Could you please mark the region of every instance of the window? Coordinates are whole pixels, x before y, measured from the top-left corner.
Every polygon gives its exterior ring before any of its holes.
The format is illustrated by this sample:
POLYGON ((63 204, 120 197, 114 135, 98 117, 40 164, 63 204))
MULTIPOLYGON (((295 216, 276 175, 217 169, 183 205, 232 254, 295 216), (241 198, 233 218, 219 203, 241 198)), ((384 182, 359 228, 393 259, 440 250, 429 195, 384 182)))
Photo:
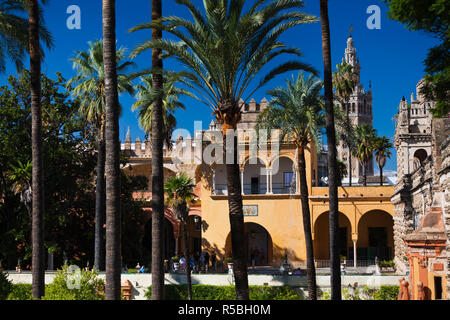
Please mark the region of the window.
POLYGON ((283 186, 286 187, 290 187, 293 182, 293 172, 284 172, 284 179, 283 186))

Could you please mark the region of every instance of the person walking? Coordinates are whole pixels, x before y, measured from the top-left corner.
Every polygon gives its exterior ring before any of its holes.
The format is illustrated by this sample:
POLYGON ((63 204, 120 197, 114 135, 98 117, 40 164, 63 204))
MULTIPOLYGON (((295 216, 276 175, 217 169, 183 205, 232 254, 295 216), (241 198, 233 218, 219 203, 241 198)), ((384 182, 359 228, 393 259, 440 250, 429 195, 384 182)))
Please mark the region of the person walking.
POLYGON ((207 273, 209 269, 210 256, 208 251, 205 251, 205 273, 207 273))
POLYGON ((213 249, 211 256, 211 267, 214 272, 216 271, 216 255, 214 250, 213 249))

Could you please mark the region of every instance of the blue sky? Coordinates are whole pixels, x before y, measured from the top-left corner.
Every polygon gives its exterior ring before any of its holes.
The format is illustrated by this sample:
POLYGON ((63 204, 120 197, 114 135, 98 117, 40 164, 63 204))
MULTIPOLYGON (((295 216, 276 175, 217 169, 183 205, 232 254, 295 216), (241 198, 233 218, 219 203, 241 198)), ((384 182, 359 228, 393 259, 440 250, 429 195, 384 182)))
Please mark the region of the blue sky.
MULTIPOLYGON (((392 119, 403 95, 409 100, 411 92, 415 92, 415 86, 424 74, 424 60, 428 49, 436 44, 437 40, 422 32, 410 32, 401 24, 387 18, 387 7, 379 0, 329 0, 329 10, 331 33, 332 59, 333 67, 340 62, 344 54, 349 26, 355 26, 352 34, 362 68, 361 73, 361 80, 366 90, 371 80, 373 95, 374 126, 380 135, 385 135, 393 139, 394 131, 394 123, 392 119), (378 5, 381 10, 381 29, 367 29, 366 22, 370 15, 365 10, 371 5, 378 5)), ((74 50, 87 50, 87 42, 102 38, 101 1, 83 0, 52 0, 45 10, 46 24, 55 39, 55 48, 48 53, 42 67, 42 72, 55 79, 55 72, 61 72, 66 79, 76 75, 68 58, 74 55, 74 50), (78 5, 81 10, 81 30, 69 30, 66 26, 66 21, 69 16, 66 12, 69 5, 78 5)), ((117 0, 117 34, 118 46, 127 47, 129 52, 137 45, 151 37, 151 31, 140 31, 129 34, 128 30, 138 24, 150 21, 150 0, 117 0)), ((289 45, 297 47, 304 53, 303 60, 315 67, 323 76, 321 36, 320 22, 298 26, 288 31, 283 35, 282 40, 289 45)), ((203 129, 207 127, 212 118, 210 109, 193 99, 183 98, 187 110, 177 112, 178 126, 193 132, 194 121, 203 121, 203 129)), ((130 110, 135 98, 123 94, 120 98, 123 106, 123 111, 120 121, 120 139, 124 139, 128 126, 133 140, 137 137, 144 138, 144 133, 139 127, 136 113, 130 110)), ((175 4, 174 0, 163 0, 163 15, 173 15, 189 17, 183 7, 175 4)), ((254 94, 255 101, 261 101, 268 89, 284 84, 285 79, 292 76, 284 73, 254 94)), ((320 17, 319 0, 305 0, 304 12, 320 17)), ((151 67, 151 53, 147 51, 136 58, 137 70, 151 67)), ((396 170, 396 157, 393 149, 393 155, 386 165, 385 170, 396 170)), ((10 64, 6 72, 0 79, 2 86, 6 81, 6 75, 17 73, 10 64)), ((166 61, 164 67, 170 69, 179 69, 173 62, 166 61)), ((192 0, 201 7, 202 0, 192 0)), ((281 57, 277 64, 290 57, 281 57)))

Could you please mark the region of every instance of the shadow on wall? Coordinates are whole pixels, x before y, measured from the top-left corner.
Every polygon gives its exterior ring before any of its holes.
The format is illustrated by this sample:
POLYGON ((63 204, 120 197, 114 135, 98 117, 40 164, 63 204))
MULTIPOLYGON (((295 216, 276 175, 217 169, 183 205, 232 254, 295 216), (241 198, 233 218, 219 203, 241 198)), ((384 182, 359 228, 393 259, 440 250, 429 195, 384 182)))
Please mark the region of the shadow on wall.
MULTIPOLYGON (((274 245, 271 240, 272 246, 271 262, 268 263, 270 267, 278 269, 281 265, 285 256, 287 256, 287 262, 292 265, 293 268, 297 268, 300 266, 306 266, 306 261, 302 259, 294 253, 292 249, 285 247, 281 247, 275 244, 274 245)), ((227 266, 225 262, 225 258, 231 256, 231 234, 229 234, 227 238, 226 244, 225 248, 216 246, 218 244, 212 244, 206 239, 202 237, 202 250, 205 251, 205 250, 209 252, 209 255, 214 250, 217 257, 216 272, 224 272, 227 270, 227 266)))

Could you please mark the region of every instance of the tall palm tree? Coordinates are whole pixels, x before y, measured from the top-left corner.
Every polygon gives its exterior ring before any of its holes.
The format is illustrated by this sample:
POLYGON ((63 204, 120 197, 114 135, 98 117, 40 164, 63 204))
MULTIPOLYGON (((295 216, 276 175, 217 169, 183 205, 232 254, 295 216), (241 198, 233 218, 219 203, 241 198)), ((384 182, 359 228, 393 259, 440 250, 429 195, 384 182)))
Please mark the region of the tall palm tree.
POLYGON ((119 130, 119 119, 120 107, 118 97, 118 85, 116 65, 117 61, 116 55, 115 12, 115 0, 103 0, 103 51, 105 82, 105 99, 106 123, 105 127, 106 153, 105 169, 106 177, 106 277, 105 298, 108 300, 120 300, 121 296, 121 246, 120 242, 121 226, 121 214, 120 210, 121 206, 120 195, 120 153, 119 130))
POLYGON ((373 156, 374 149, 376 138, 376 131, 370 125, 366 124, 361 125, 356 127, 356 133, 357 147, 356 156, 363 169, 362 181, 364 186, 368 185, 367 184, 367 167, 369 163, 373 156))
MULTIPOLYGON (((19 72, 23 69, 25 56, 29 51, 29 19, 22 17, 18 14, 28 10, 28 0, 2 0, 0 4, 0 43, 3 43, 0 47, 0 74, 6 71, 6 58, 12 61, 19 72)), ((45 47, 49 48, 53 47, 53 38, 45 26, 42 14, 42 9, 39 9, 40 18, 38 22, 39 26, 39 37, 41 41, 41 47, 45 47)), ((43 50, 40 50, 41 56, 45 56, 43 50)), ((43 1, 41 2, 45 3, 48 1, 43 1)))
MULTIPOLYGON (((105 216, 105 201, 106 197, 105 172, 105 127, 106 107, 105 84, 105 76, 103 50, 103 42, 99 40, 92 42, 88 42, 89 48, 87 51, 76 51, 76 55, 70 59, 73 63, 73 68, 77 70, 77 76, 70 79, 67 83, 67 87, 72 91, 72 95, 76 97, 80 100, 79 112, 86 122, 90 124, 94 127, 96 132, 97 154, 96 182, 95 229, 95 240, 94 267, 100 270, 104 270, 103 227, 105 216)), ((126 73, 130 66, 134 66, 133 62, 125 60, 125 48, 121 48, 116 51, 117 76, 118 92, 127 92, 131 95, 134 91, 131 79, 126 73)))
POLYGON ((383 137, 376 137, 374 145, 374 152, 376 161, 380 169, 380 184, 382 187, 383 183, 383 167, 385 166, 386 160, 386 159, 391 157, 391 153, 390 149, 393 148, 393 144, 391 143, 389 138, 385 136, 381 136, 383 137))
POLYGON ((333 85, 335 89, 337 98, 345 112, 345 121, 338 121, 341 131, 341 138, 348 149, 348 163, 349 185, 350 187, 352 184, 352 155, 355 151, 354 136, 354 129, 349 116, 350 108, 349 103, 350 97, 354 90, 356 83, 355 75, 353 72, 353 66, 343 61, 342 63, 337 65, 337 71, 333 73, 333 85))
POLYGON ((141 84, 134 86, 137 92, 136 97, 136 101, 131 108, 138 111, 140 125, 147 134, 151 134, 152 130, 152 124, 153 106, 155 101, 160 98, 162 99, 162 107, 163 123, 162 127, 164 140, 169 149, 171 148, 172 140, 172 134, 177 122, 174 114, 177 109, 185 109, 184 105, 178 98, 183 95, 195 97, 192 93, 182 88, 176 86, 177 82, 182 81, 181 75, 177 73, 164 72, 163 88, 161 92, 154 91, 152 87, 153 83, 153 79, 151 75, 143 76, 141 78, 141 84))
MULTIPOLYGON (((151 257, 152 287, 152 300, 160 300, 164 299, 164 266, 163 257, 164 247, 163 236, 164 202, 164 182, 163 159, 163 143, 164 139, 163 130, 163 109, 162 96, 154 101, 152 109, 152 116, 151 120, 152 124, 151 138, 152 146, 152 253, 151 257)), ((162 51, 158 48, 152 48, 152 87, 156 92, 160 92, 163 87, 163 62, 161 55, 162 51)), ((151 22, 159 20, 162 16, 162 0, 151 0, 151 22)), ((162 41, 162 29, 158 26, 152 26, 152 37, 151 41, 162 41)))
POLYGON ((282 1, 258 1, 244 11, 245 0, 203 0, 204 14, 189 0, 176 0, 176 3, 183 5, 192 16, 193 21, 177 17, 165 17, 157 21, 135 27, 131 31, 157 27, 173 35, 180 40, 179 42, 157 39, 145 42, 137 47, 131 55, 135 56, 150 48, 164 50, 164 57, 173 57, 179 61, 190 74, 189 79, 190 87, 197 95, 202 102, 211 108, 217 121, 222 127, 224 152, 233 155, 233 163, 226 164, 229 213, 232 249, 237 299, 249 299, 246 251, 243 247, 244 237, 244 228, 241 189, 237 156, 237 138, 232 133, 236 128, 241 116, 239 101, 242 97, 245 101, 258 89, 279 74, 290 71, 302 69, 315 72, 313 68, 296 60, 286 62, 278 65, 262 77, 258 84, 250 90, 250 85, 263 68, 282 54, 302 55, 297 48, 288 47, 279 40, 281 34, 296 25, 317 21, 314 17, 305 14, 296 9, 305 6, 301 0, 282 1))
POLYGON ((29 30, 30 79, 32 131, 31 137, 32 147, 32 293, 34 299, 39 299, 44 295, 45 291, 44 280, 45 276, 44 257, 44 217, 43 172, 42 135, 41 85, 40 79, 41 73, 41 51, 39 37, 39 20, 40 16, 39 11, 39 5, 37 0, 28 0, 29 30))
POLYGON ((276 129, 280 129, 281 133, 280 138, 295 142, 298 149, 298 165, 300 184, 300 195, 302 207, 303 227, 305 236, 307 259, 307 278, 309 299, 316 300, 316 286, 313 243, 312 237, 306 173, 305 151, 312 142, 320 149, 320 133, 325 121, 322 111, 322 104, 320 92, 323 86, 322 81, 310 75, 306 80, 301 71, 296 78, 291 81, 286 81, 286 87, 279 87, 267 92, 273 97, 268 106, 258 115, 257 132, 259 128, 276 129))
POLYGON ((188 288, 188 299, 192 301, 192 294, 191 271, 189 260, 190 255, 186 228, 188 213, 187 203, 193 200, 196 196, 193 192, 195 185, 191 179, 183 173, 179 175, 168 179, 165 185, 165 192, 167 195, 167 204, 172 207, 177 218, 181 220, 181 224, 182 230, 184 255, 187 261, 186 268, 186 273, 188 288))
POLYGON ((327 159, 328 161, 328 175, 329 197, 329 221, 330 243, 331 300, 341 300, 341 290, 340 263, 338 239, 338 197, 337 193, 338 179, 336 140, 334 117, 332 82, 331 57, 330 30, 328 11, 328 0, 320 0, 320 9, 322 40, 322 45, 324 69, 324 89, 326 117, 326 128, 328 151, 327 159))

